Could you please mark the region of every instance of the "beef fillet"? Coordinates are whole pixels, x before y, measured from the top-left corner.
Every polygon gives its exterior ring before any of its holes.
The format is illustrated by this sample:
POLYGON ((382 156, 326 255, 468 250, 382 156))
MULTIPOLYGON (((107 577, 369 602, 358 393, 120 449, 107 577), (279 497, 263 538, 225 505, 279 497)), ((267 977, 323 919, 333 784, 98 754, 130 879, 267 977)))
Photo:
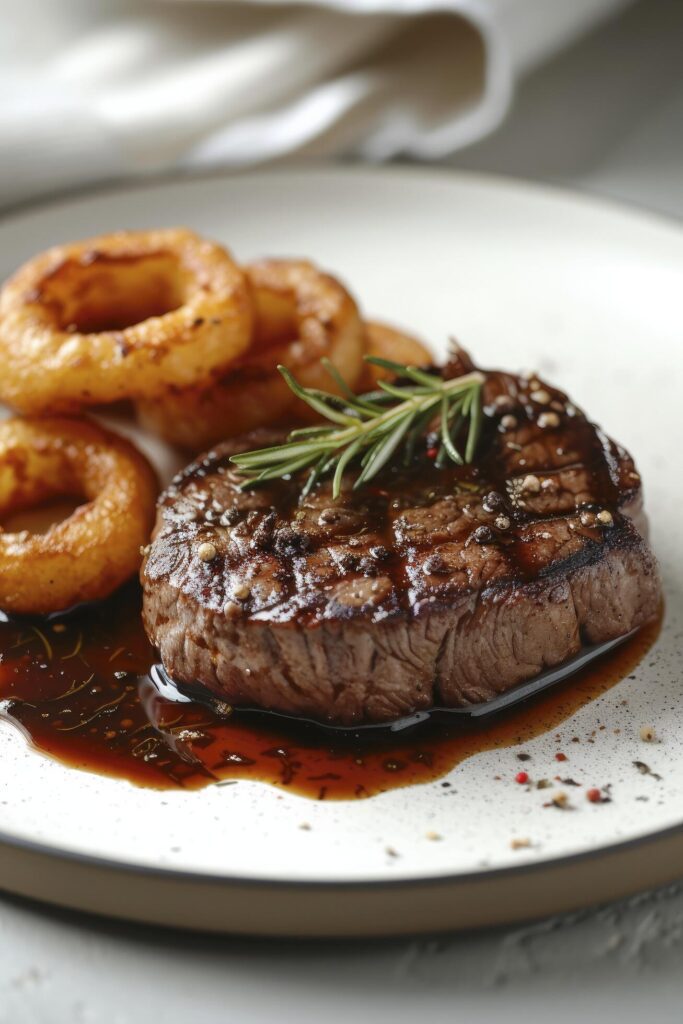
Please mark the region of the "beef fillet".
MULTIPOLYGON (((142 569, 145 627, 170 676, 182 684, 200 684, 230 704, 264 708, 345 725, 386 721, 434 706, 460 706, 482 702, 576 655, 582 648, 627 634, 659 614, 660 586, 656 563, 647 543, 640 479, 629 453, 612 441, 560 392, 537 379, 492 372, 483 387, 484 426, 474 466, 436 468, 429 436, 409 467, 389 467, 369 485, 353 493, 349 479, 339 500, 333 502, 328 481, 300 501, 301 479, 279 481, 262 489, 240 491, 240 476, 229 460, 236 452, 280 442, 284 436, 264 432, 221 445, 181 473, 160 500, 157 526, 142 569)), ((461 359, 443 369, 450 377, 471 368, 461 359)))

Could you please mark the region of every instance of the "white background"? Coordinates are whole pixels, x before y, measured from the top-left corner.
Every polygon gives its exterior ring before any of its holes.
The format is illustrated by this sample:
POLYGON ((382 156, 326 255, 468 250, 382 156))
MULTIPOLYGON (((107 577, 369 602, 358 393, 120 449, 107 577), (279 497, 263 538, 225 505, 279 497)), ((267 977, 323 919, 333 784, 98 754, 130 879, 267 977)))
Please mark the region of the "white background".
MULTIPOLYGON (((550 1020, 555 1024, 582 1019, 628 1024, 640 1020, 680 1021, 683 998, 683 891, 676 888, 614 907, 517 929, 429 940, 339 944, 296 944, 203 938, 91 920, 0 898, 0 1024, 47 1022, 134 1024, 144 1021, 271 1024, 276 1021, 373 1021, 400 1024, 422 1019, 432 1022, 550 1020)), ((450 162, 455 166, 554 181, 683 217, 683 80, 680 75, 683 7, 679 0, 645 0, 523 84, 514 113, 497 135, 450 162)))

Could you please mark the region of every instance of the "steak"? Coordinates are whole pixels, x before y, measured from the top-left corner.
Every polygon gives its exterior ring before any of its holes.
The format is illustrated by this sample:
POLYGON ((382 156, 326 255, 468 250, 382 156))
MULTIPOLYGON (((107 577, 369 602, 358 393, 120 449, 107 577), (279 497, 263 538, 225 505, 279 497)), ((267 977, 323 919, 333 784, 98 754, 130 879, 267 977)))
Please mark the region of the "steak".
MULTIPOLYGON (((647 542, 640 478, 628 453, 604 434, 560 391, 535 378, 488 371, 483 389, 484 423, 475 465, 436 467, 433 438, 428 435, 409 466, 394 465, 356 492, 348 480, 338 501, 325 480, 301 500, 302 479, 281 480, 260 489, 240 490, 240 475, 229 459, 234 453, 283 441, 282 434, 263 432, 220 445, 182 472, 160 499, 157 525, 142 568, 145 627, 169 675, 181 684, 198 684, 232 705, 258 707, 344 725, 387 721, 434 706, 453 707, 481 703, 580 653, 582 647, 621 637, 657 616, 661 599, 657 565, 647 542)), ((461 352, 441 371, 450 378, 473 368, 461 352)))

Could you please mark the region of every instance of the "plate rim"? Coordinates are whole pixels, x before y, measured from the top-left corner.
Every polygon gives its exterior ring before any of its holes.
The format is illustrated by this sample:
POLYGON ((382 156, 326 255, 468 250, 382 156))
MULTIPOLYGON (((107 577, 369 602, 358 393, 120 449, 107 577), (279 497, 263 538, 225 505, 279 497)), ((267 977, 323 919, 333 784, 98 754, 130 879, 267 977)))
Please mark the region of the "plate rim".
POLYGON ((462 877, 340 885, 259 882, 243 878, 227 879, 137 870, 132 865, 114 864, 114 869, 86 857, 86 863, 24 848, 16 860, 7 859, 7 847, 0 843, 1 888, 16 895, 62 908, 125 921, 211 933, 305 939, 376 938, 417 935, 514 924, 600 905, 672 883, 680 877, 681 835, 657 835, 657 856, 644 861, 634 845, 643 845, 635 839, 608 848, 600 858, 591 853, 543 863, 519 876, 518 868, 511 869, 517 877, 512 885, 505 876, 509 869, 501 869, 478 878, 462 877), (488 885, 488 898, 481 899, 483 885, 488 885))
POLYGON ((0 846, 50 857, 73 863, 129 874, 143 875, 171 881, 199 882, 214 885, 228 884, 253 888, 277 889, 299 887, 315 890, 338 891, 352 889, 400 888, 405 886, 428 887, 450 883, 484 883, 488 880, 501 880, 509 876, 519 877, 546 868, 560 868, 579 863, 610 853, 618 854, 632 849, 683 836, 683 822, 633 837, 571 853, 552 856, 539 861, 526 861, 519 864, 461 872, 382 879, 361 878, 350 880, 337 879, 273 878, 197 871, 114 859, 106 856, 66 849, 0 831, 0 846))
POLYGON ((531 179, 492 172, 416 164, 365 164, 353 161, 345 162, 303 160, 274 166, 261 166, 252 170, 209 168, 205 170, 185 170, 176 168, 151 174, 79 185, 42 196, 34 200, 28 199, 0 209, 0 229, 25 216, 97 198, 137 191, 150 191, 159 187, 207 182, 243 182, 289 177, 358 177, 386 178, 411 182, 417 179, 426 179, 428 184, 456 184, 482 186, 494 190, 502 189, 525 196, 565 201, 602 215, 629 219, 644 227, 659 229, 683 243, 683 220, 649 208, 633 200, 625 200, 570 187, 560 182, 531 179))

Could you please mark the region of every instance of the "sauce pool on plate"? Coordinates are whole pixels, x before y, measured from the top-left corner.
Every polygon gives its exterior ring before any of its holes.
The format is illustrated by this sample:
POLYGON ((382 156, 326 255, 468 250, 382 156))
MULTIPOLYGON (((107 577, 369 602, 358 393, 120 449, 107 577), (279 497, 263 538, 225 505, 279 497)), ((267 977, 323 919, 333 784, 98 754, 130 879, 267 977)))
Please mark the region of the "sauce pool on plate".
POLYGON ((152 669, 156 658, 141 625, 139 588, 131 584, 109 600, 48 621, 14 620, 0 622, 0 718, 17 726, 36 749, 72 767, 115 776, 144 787, 194 789, 246 779, 258 780, 316 799, 350 799, 368 797, 392 788, 437 780, 478 751, 519 745, 557 727, 567 718, 630 674, 656 639, 661 623, 657 621, 561 683, 518 706, 477 722, 437 718, 397 733, 388 729, 329 731, 310 723, 297 723, 266 712, 246 711, 201 702, 161 684, 152 669))

